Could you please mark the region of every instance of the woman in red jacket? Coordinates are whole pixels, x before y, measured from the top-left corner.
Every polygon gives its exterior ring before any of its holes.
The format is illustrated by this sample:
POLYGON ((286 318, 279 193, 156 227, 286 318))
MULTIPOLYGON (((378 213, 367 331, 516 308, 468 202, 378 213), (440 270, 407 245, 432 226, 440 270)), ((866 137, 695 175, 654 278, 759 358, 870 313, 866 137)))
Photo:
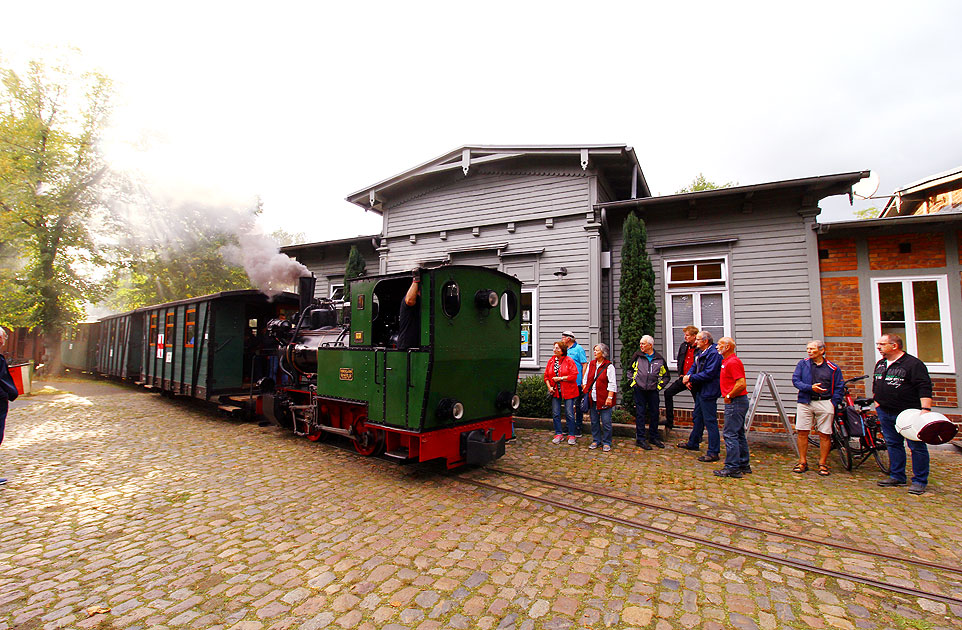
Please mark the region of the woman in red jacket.
POLYGON ((573 360, 567 356, 567 345, 565 341, 559 341, 554 344, 553 356, 549 359, 545 370, 544 379, 552 399, 552 409, 555 434, 551 443, 558 444, 564 438, 560 416, 562 405, 564 406, 568 433, 567 441, 570 446, 576 444, 576 429, 574 421, 574 405, 579 396, 579 386, 577 382, 578 370, 573 360))

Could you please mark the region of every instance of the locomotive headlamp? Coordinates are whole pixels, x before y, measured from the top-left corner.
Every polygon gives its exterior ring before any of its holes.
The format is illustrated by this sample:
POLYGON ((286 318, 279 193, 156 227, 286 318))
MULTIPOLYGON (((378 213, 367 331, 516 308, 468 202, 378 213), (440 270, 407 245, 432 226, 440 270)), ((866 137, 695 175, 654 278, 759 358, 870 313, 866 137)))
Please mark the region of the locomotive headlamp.
POLYGON ((520 397, 517 395, 509 391, 501 391, 498 395, 496 402, 498 409, 506 409, 517 410, 520 405, 520 397))
POLYGON ((439 402, 437 410, 438 416, 444 420, 460 420, 464 414, 464 407, 462 403, 456 400, 449 398, 444 398, 439 402))
POLYGON ((475 303, 478 308, 494 308, 498 306, 499 302, 499 297, 496 291, 488 289, 481 289, 475 295, 475 303))

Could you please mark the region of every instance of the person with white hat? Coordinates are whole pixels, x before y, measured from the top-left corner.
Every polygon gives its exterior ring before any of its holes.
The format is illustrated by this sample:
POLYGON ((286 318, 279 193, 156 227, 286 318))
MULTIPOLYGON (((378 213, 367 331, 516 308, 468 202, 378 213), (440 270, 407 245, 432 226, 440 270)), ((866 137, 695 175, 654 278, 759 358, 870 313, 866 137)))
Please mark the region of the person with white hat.
MULTIPOLYGON (((578 381, 579 387, 582 382, 584 370, 588 362, 587 354, 583 347, 578 344, 574 332, 570 330, 566 330, 562 332, 562 339, 567 343, 567 355, 574 361, 578 371, 578 381)), ((583 421, 584 413, 582 409, 582 398, 585 392, 581 392, 575 402, 575 435, 579 437, 583 434, 583 421)))
POLYGON ((895 334, 882 334, 876 345, 882 357, 875 366, 873 378, 873 393, 882 430, 888 452, 891 467, 889 477, 878 482, 878 486, 887 487, 904 486, 907 480, 904 441, 907 441, 911 452, 913 475, 909 494, 920 495, 926 492, 929 470, 929 456, 927 445, 921 441, 907 440, 898 432, 895 425, 899 413, 908 409, 921 409, 923 414, 932 410, 932 383, 925 364, 917 358, 904 352, 902 338, 895 334))

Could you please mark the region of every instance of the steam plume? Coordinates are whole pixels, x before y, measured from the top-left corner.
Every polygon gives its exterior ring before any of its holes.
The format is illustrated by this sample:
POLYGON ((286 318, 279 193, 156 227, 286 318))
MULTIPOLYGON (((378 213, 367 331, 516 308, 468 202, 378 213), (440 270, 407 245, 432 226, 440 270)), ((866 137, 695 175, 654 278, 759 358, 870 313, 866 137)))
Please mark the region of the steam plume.
POLYGON ((262 234, 251 232, 238 236, 238 246, 226 246, 222 249, 225 260, 243 266, 252 282, 264 293, 271 297, 295 286, 299 277, 311 275, 307 267, 279 251, 277 244, 270 238, 262 234))

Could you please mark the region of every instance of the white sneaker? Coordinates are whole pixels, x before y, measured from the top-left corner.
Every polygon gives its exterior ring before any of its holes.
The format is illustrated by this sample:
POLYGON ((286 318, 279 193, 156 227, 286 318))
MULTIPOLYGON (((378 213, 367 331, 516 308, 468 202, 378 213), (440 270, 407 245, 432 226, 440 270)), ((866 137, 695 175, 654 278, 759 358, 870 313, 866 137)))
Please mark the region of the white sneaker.
POLYGON ((611 446, 606 444, 602 447, 603 452, 610 452, 611 450, 611 446))
POLYGON ((575 445, 576 443, 576 437, 572 436, 569 436, 567 440, 568 445, 575 445))
POLYGON ((588 448, 591 449, 597 449, 598 447, 599 446, 597 442, 592 442, 589 446, 588 448))
POLYGON ((563 436, 561 435, 555 435, 551 442, 554 444, 559 444, 562 440, 563 436))

